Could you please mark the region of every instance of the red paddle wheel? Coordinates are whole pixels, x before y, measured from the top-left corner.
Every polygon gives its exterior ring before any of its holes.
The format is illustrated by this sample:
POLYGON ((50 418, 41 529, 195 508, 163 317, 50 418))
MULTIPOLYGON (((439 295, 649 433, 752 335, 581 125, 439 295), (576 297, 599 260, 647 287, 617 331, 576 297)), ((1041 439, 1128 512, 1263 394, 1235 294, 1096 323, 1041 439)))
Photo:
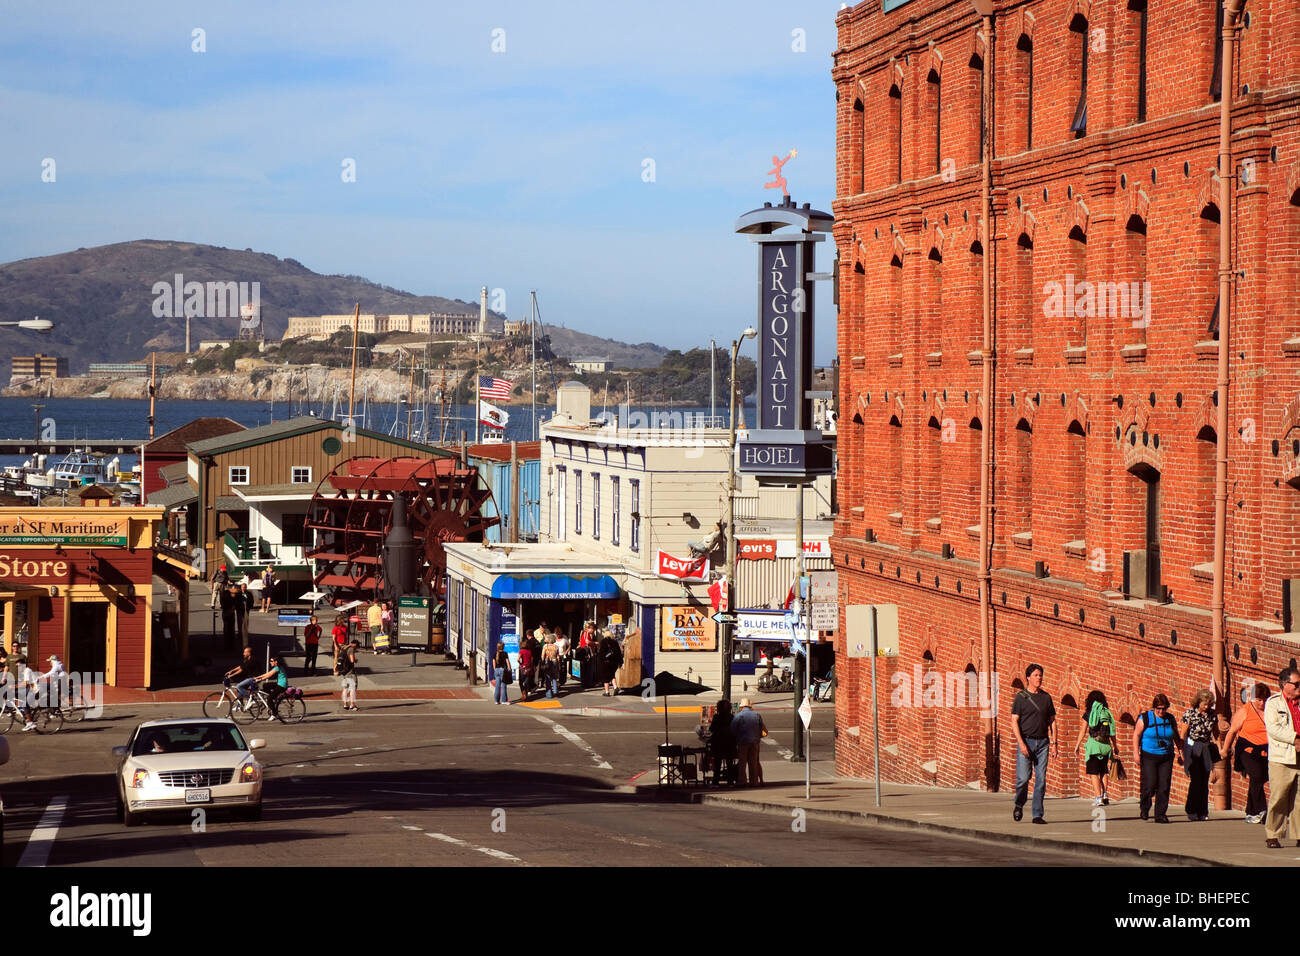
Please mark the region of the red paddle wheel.
POLYGON ((491 495, 480 479, 476 466, 462 466, 458 458, 390 458, 354 457, 339 464, 320 482, 312 501, 305 527, 316 531, 316 544, 306 552, 307 559, 317 561, 314 584, 346 599, 371 599, 382 595, 386 588, 384 546, 393 525, 393 505, 399 494, 406 500, 406 522, 414 541, 417 558, 416 583, 422 592, 444 600, 446 560, 443 543, 483 541, 486 530, 499 523, 499 518, 482 513, 491 495))

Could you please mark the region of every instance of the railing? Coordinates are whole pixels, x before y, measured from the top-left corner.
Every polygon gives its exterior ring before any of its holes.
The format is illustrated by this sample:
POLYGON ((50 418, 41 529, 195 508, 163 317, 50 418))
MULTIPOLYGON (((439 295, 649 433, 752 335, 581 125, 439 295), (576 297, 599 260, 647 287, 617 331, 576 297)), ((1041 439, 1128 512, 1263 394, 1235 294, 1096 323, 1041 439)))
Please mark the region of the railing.
POLYGON ((233 563, 243 565, 253 564, 260 566, 294 565, 307 564, 303 546, 293 545, 277 544, 239 530, 224 531, 225 549, 233 563))

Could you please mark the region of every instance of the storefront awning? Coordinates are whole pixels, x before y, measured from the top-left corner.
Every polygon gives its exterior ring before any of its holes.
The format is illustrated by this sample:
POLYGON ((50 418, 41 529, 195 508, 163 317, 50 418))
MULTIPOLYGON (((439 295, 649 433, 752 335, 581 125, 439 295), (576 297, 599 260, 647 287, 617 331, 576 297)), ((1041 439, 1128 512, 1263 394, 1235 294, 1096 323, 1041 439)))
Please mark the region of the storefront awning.
POLYGON ((582 575, 542 574, 538 575, 500 575, 493 583, 491 597, 499 599, 612 599, 619 597, 619 586, 610 575, 582 575))

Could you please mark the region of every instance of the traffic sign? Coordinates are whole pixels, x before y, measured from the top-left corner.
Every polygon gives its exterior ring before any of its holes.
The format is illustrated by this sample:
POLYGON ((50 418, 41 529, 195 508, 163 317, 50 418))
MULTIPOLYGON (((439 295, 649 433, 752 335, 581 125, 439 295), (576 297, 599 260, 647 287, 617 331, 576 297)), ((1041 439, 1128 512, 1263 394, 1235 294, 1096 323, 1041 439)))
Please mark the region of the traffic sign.
POLYGON ((803 722, 805 729, 810 727, 812 716, 812 710, 810 701, 810 697, 806 695, 801 705, 798 710, 798 713, 803 722))
POLYGON ((737 623, 738 619, 738 615, 734 613, 724 612, 721 611, 714 614, 712 619, 715 623, 720 624, 729 625, 737 623))

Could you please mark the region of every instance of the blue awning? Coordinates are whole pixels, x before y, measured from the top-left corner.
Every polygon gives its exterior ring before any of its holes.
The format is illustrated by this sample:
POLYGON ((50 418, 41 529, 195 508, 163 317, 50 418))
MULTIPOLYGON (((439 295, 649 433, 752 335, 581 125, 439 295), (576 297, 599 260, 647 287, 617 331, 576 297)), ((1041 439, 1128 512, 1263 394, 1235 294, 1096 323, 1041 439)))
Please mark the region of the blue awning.
POLYGON ((498 577, 493 584, 491 596, 498 599, 612 599, 619 597, 619 587, 610 575, 580 575, 542 574, 538 575, 503 575, 498 577))

